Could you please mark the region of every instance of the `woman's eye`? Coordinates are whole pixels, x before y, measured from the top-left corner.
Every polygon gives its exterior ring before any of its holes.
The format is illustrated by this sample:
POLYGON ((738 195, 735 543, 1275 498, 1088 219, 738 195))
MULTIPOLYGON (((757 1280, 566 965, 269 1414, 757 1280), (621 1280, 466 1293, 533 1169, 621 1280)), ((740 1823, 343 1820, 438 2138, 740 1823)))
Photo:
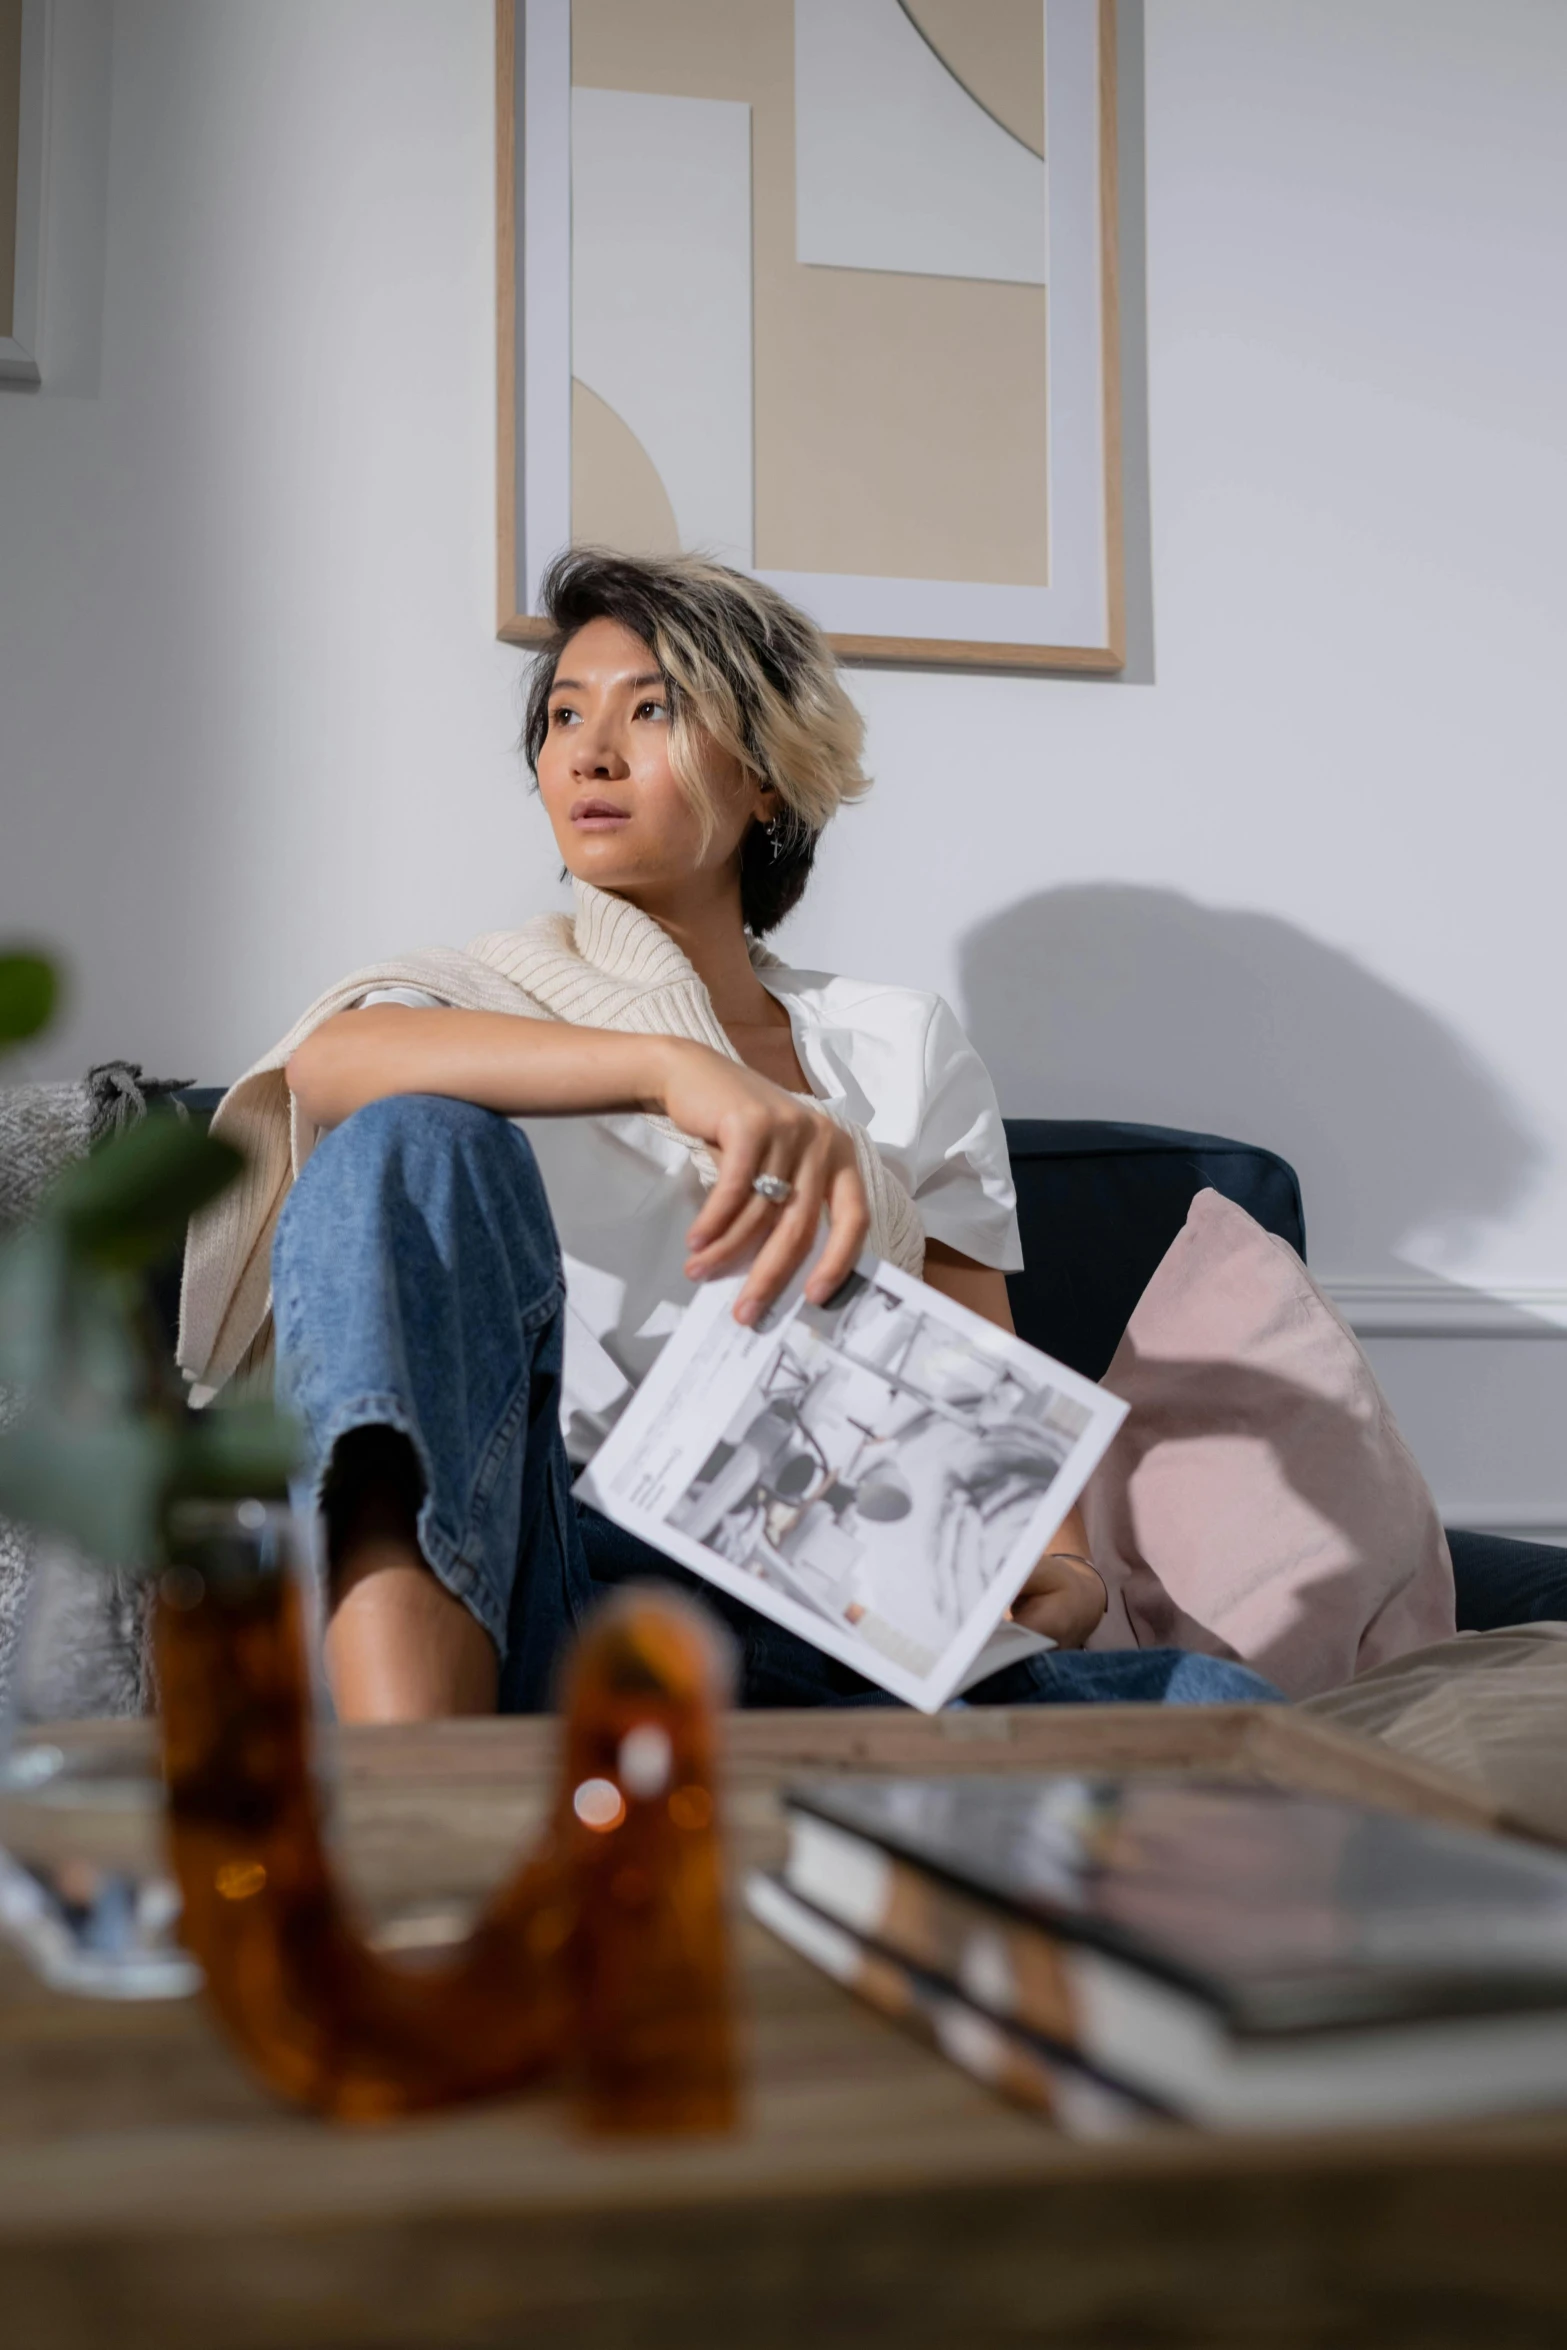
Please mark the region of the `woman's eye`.
POLYGON ((551 714, 551 724, 558 727, 576 720, 578 714, 567 705, 557 705, 551 714))
POLYGON ((649 700, 639 705, 635 713, 638 718, 649 716, 656 718, 661 718, 665 716, 665 706, 660 702, 649 700))

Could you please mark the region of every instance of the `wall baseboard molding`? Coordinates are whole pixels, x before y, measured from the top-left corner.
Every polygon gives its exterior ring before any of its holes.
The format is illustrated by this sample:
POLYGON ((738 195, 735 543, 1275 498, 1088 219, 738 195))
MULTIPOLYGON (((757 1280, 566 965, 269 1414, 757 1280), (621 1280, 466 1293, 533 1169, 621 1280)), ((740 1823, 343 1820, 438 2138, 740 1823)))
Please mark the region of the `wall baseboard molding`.
POLYGON ((1438 1280, 1375 1281, 1357 1277, 1320 1277, 1321 1285, 1360 1336, 1567 1339, 1567 1284, 1523 1284, 1481 1291, 1438 1280))

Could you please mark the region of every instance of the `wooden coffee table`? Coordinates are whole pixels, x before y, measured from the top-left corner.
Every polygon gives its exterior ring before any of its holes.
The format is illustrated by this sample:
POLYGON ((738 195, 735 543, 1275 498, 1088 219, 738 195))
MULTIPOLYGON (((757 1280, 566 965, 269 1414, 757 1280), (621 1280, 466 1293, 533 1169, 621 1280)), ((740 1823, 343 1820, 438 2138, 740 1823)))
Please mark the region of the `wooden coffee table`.
MULTIPOLYGON (((1567 2341, 1567 2116, 1484 2126, 1236 2139, 1159 2128, 1109 2145, 1082 2145, 1002 2106, 743 1922, 738 1926, 750 2071, 748 2120, 730 2139, 604 2144, 584 2140, 551 2095, 366 2132, 338 2129, 279 2109, 245 2078, 194 2002, 138 2007, 68 2001, 40 1989, 9 1953, 0 1958, 0 2340, 7 2350, 347 2350, 548 2344, 561 2350, 840 2350, 1017 2347, 1332 2345, 1344 2350, 1544 2350, 1567 2341)), ((1283 1709, 1063 1708, 1028 1712, 750 1714, 728 1725, 728 1817, 736 1871, 781 1852, 780 1783, 818 1768, 949 1770, 1130 1766, 1231 1775, 1349 1793, 1427 1815, 1492 1825, 1486 1802, 1435 1773, 1283 1709)), ((344 1735, 339 1746, 345 1861, 369 1908, 414 1940, 483 1889, 538 1819, 551 1782, 553 1725, 486 1722, 344 1735)))

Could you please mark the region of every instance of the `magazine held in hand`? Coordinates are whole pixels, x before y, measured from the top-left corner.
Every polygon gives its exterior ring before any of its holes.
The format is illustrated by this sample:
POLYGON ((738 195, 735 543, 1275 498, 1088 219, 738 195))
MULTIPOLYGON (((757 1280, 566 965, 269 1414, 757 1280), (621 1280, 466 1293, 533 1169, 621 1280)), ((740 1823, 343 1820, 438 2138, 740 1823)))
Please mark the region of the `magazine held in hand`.
POLYGON ((741 1277, 706 1283, 575 1488, 579 1495, 617 1523, 914 1706, 933 1713, 968 1686, 1053 1643, 1005 1614, 1111 1441, 1127 1410, 1120 1400, 949 1298, 887 1264, 867 1258, 824 1306, 805 1303, 802 1275, 754 1328, 733 1320, 741 1277))

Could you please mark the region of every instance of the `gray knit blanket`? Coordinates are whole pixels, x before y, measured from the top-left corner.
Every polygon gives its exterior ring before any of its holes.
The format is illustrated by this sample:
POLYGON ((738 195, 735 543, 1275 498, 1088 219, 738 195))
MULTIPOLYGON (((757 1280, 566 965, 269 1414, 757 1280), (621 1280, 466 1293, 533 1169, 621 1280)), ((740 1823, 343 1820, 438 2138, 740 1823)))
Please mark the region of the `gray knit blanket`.
MULTIPOLYGON (((79 1561, 56 1551, 47 1583, 49 1619, 36 1651, 52 1660, 48 1686, 29 1670, 28 1709, 50 1710, 62 1718, 92 1714, 125 1714, 143 1711, 147 1701, 143 1588, 127 1571, 79 1561)), ((54 1178, 93 1148, 141 1119, 150 1103, 175 1091, 181 1081, 148 1081, 138 1064, 115 1060, 92 1068, 83 1082, 38 1083, 0 1091, 0 1237, 29 1219, 54 1178)), ((41 1551, 39 1535, 0 1517, 0 1705, 7 1703, 20 1649, 24 1616, 41 1551)), ((0 1431, 18 1415, 23 1399, 0 1386, 0 1431)))

